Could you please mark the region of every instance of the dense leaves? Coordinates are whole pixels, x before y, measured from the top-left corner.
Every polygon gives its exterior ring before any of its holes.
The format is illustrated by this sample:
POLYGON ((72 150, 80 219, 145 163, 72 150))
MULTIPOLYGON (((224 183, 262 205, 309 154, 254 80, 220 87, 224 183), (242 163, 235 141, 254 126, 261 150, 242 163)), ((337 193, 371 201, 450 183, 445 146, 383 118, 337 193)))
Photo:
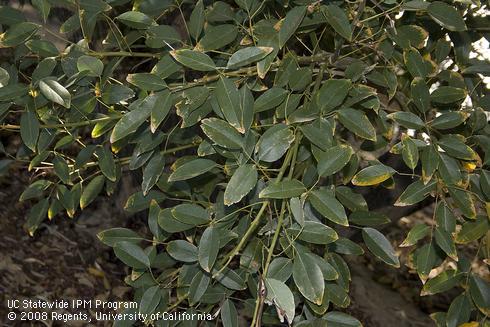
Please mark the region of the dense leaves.
POLYGON ((47 217, 74 216, 102 196, 115 194, 128 173, 142 186, 125 201, 127 213, 148 212, 148 229, 111 228, 97 235, 129 269, 128 282, 142 313, 164 312, 178 308, 209 313, 221 326, 294 324, 300 326, 362 326, 357 319, 337 310, 349 306, 350 273, 347 256, 368 255, 395 268, 405 264, 421 278, 421 296, 461 289, 446 313, 434 314, 441 326, 457 326, 489 315, 489 283, 475 264, 489 257, 490 165, 489 96, 485 84, 489 63, 476 53, 472 43, 487 36, 488 25, 481 13, 489 6, 480 2, 406 1, 197 1, 48 1, 31 1, 42 19, 48 22, 60 5, 72 16, 61 24, 59 40, 70 39, 70 44, 54 43, 42 26, 29 22, 18 9, 0 6, 0 47, 8 53, 0 65, 0 117, 2 134, 19 133, 22 143, 17 150, 1 146, 11 159, 0 160, 3 173, 16 162, 33 172, 34 179, 19 198, 31 206, 25 227, 32 236, 47 217), (397 209, 434 203, 433 219, 412 226, 398 248, 385 227, 397 209), (394 188, 398 198, 384 210, 366 194, 394 188), (411 249, 408 262, 399 262, 399 247, 411 249), (480 249, 468 258, 471 249, 480 249))

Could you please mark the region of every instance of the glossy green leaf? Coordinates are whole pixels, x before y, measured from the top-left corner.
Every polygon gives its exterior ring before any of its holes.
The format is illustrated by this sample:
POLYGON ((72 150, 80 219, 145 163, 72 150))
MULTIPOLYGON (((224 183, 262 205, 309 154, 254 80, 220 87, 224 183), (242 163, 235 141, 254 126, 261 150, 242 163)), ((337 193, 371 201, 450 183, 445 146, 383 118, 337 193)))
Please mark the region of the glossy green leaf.
POLYGON ((347 16, 345 12, 341 8, 336 5, 331 5, 325 6, 325 10, 323 12, 328 23, 333 27, 336 32, 349 41, 351 41, 352 37, 352 28, 347 16))
POLYGON ((334 197, 334 193, 332 191, 325 189, 313 191, 309 197, 309 199, 314 208, 323 216, 329 220, 335 223, 345 226, 349 225, 345 211, 345 210, 341 203, 334 197))
POLYGON ((424 285, 421 292, 420 296, 432 295, 447 291, 458 285, 465 275, 454 270, 447 270, 442 272, 435 277, 427 281, 424 285))
POLYGON ((412 227, 407 236, 404 240, 399 246, 402 247, 407 247, 415 245, 418 241, 424 238, 429 234, 431 230, 430 227, 424 224, 417 224, 413 227, 412 227))
POLYGON ((278 280, 271 278, 265 278, 266 298, 269 302, 274 304, 278 310, 276 310, 278 314, 279 318, 282 322, 286 321, 291 324, 295 315, 295 305, 294 298, 293 294, 286 284, 278 280))
POLYGON ((471 301, 469 297, 466 293, 462 293, 454 299, 449 307, 446 318, 446 327, 457 327, 464 323, 468 321, 470 317, 472 309, 472 305, 471 301))
POLYGON ((143 195, 147 195, 151 188, 156 184, 163 172, 165 164, 164 156, 161 152, 157 152, 159 153, 154 154, 143 169, 143 178, 141 188, 142 186, 143 195))
POLYGON ((378 184, 388 179, 393 176, 396 171, 392 168, 388 166, 381 164, 375 164, 375 165, 367 167, 358 172, 353 178, 352 181, 353 184, 359 186, 369 186, 378 184))
POLYGON ((455 7, 440 1, 431 2, 427 8, 427 12, 433 20, 443 27, 451 31, 466 31, 466 25, 463 19, 460 14, 455 7))
POLYGON ((318 173, 321 176, 329 176, 334 174, 341 170, 349 161, 351 157, 354 152, 351 146, 342 144, 342 145, 335 146, 328 149, 320 154, 317 167, 318 173))
POLYGON ((300 25, 306 13, 306 6, 297 6, 290 10, 286 15, 286 16, 282 22, 281 27, 278 34, 279 46, 281 49, 285 45, 287 41, 291 38, 297 29, 300 25))
POLYGON ((144 239, 142 237, 132 230, 125 228, 112 228, 98 233, 97 236, 98 239, 105 244, 112 247, 119 242, 124 241, 129 242, 138 243, 144 239))
POLYGON ((288 229, 288 231, 292 236, 309 243, 316 244, 328 244, 333 242, 337 240, 338 236, 334 229, 323 224, 318 222, 310 221, 305 221, 303 226, 294 226, 288 229))
POLYGON ((226 122, 222 120, 215 118, 209 118, 201 120, 201 127, 204 133, 216 144, 225 148, 232 149, 240 149, 243 144, 243 140, 241 136, 236 129, 226 122))
POLYGON ((464 122, 468 116, 469 115, 465 112, 457 111, 450 111, 452 112, 447 112, 442 114, 434 119, 430 124, 431 128, 433 128, 441 130, 450 129, 458 126, 464 122))
POLYGON ((196 225, 205 224, 209 222, 209 214, 205 209, 200 206, 193 204, 180 204, 172 209, 172 215, 179 221, 185 224, 196 226, 196 225))
POLYGON ((116 181, 117 176, 115 160, 111 152, 108 148, 104 147, 98 147, 95 152, 98 158, 98 164, 104 176, 111 181, 116 181))
POLYGON ((115 19, 128 26, 137 29, 145 29, 153 25, 156 25, 155 21, 150 17, 143 13, 138 11, 129 11, 121 14, 115 18, 115 19))
POLYGON ((190 243, 186 241, 182 240, 176 240, 174 241, 170 241, 167 245, 166 250, 169 255, 173 258, 178 261, 190 263, 194 262, 198 260, 198 251, 197 247, 190 243))
POLYGON ((458 258, 455 245, 453 239, 452 235, 442 228, 436 228, 434 232, 436 243, 449 257, 456 261, 458 260, 458 258))
POLYGON ((428 111, 430 107, 431 96, 429 92, 429 89, 424 79, 419 77, 415 77, 412 82, 410 88, 412 98, 415 105, 419 111, 424 113, 428 111))
POLYGON ((296 180, 285 180, 277 183, 272 182, 259 193, 259 198, 268 198, 279 199, 290 198, 299 196, 305 192, 306 192, 306 188, 300 181, 296 180))
POLYGON ((216 260, 218 254, 219 248, 219 230, 213 227, 209 227, 204 230, 199 243, 198 252, 198 260, 200 265, 205 271, 210 272, 216 260))
POLYGON ((0 42, 0 46, 5 47, 14 47, 19 45, 25 42, 35 35, 41 26, 30 22, 21 22, 11 26, 2 36, 0 42))
POLYGON ((79 57, 77 61, 77 67, 79 72, 85 72, 90 76, 95 76, 93 77, 101 76, 103 72, 104 66, 104 65, 100 59, 90 56, 85 55, 80 57, 79 57))
POLYGON ((345 108, 338 111, 338 118, 341 124, 349 130, 359 136, 359 137, 374 141, 376 141, 376 131, 364 112, 362 110, 358 110, 350 108, 345 108))
POLYGON ((395 121, 399 124, 407 128, 413 129, 417 130, 423 128, 425 125, 423 121, 416 115, 410 112, 403 112, 399 111, 399 112, 392 113, 388 115, 387 114, 387 118, 393 119, 395 121))
POLYGON ((163 79, 155 74, 149 73, 136 73, 134 74, 128 74, 126 80, 130 83, 145 91, 158 91, 166 88, 167 86, 163 79))
POLYGON ((372 253, 378 258, 388 264, 397 267, 401 266, 399 260, 391 244, 385 236, 377 230, 372 228, 367 227, 362 229, 362 235, 363 239, 370 252, 372 253))
POLYGON ((279 160, 285 153, 288 149, 290 145, 294 140, 295 136, 291 130, 287 125, 281 124, 276 124, 264 132, 258 142, 255 149, 259 160, 267 162, 273 162, 279 160))
POLYGON ((238 202, 242 200, 244 196, 248 194, 255 186, 257 182, 258 177, 258 173, 254 165, 247 164, 241 166, 237 168, 227 184, 224 195, 224 204, 228 206, 238 202))
POLYGON ((238 30, 236 26, 231 24, 222 24, 224 25, 211 26, 207 28, 204 35, 200 40, 197 46, 197 48, 207 51, 216 50, 224 47, 232 42, 237 38, 238 34, 238 30))
POLYGON ((102 190, 105 182, 105 177, 103 176, 95 176, 87 185, 83 190, 80 200, 80 207, 82 210, 86 207, 92 202, 93 202, 102 190))
POLYGON ((422 181, 418 180, 407 187, 400 196, 397 200, 394 205, 397 206, 407 206, 415 204, 420 202, 426 198, 430 193, 436 190, 436 181, 431 181, 424 185, 422 181))
POLYGON ((322 319, 327 321, 326 322, 329 327, 361 327, 363 326, 360 321, 353 317, 345 313, 336 311, 331 311, 326 314, 322 319))
POLYGON ((322 86, 316 94, 316 100, 321 111, 324 112, 329 112, 343 103, 351 87, 352 83, 350 80, 344 79, 328 79, 322 86))
POLYGON ((226 68, 230 70, 245 66, 258 61, 262 59, 272 52, 273 48, 269 47, 248 47, 239 50, 232 54, 232 55, 228 61, 226 68))
POLYGON ((228 300, 225 300, 221 307, 220 314, 221 320, 223 324, 224 327, 237 327, 239 326, 238 319, 238 314, 237 310, 235 306, 231 300, 227 299, 228 300))
POLYGON ((20 135, 25 145, 30 149, 35 152, 40 130, 40 124, 38 120, 37 116, 34 112, 30 111, 26 111, 21 115, 20 124, 20 135))
POLYGON ((286 99, 288 92, 284 89, 277 87, 272 87, 256 99, 254 105, 254 112, 256 113, 266 111, 277 107, 286 99))
POLYGON ((199 71, 212 71, 216 70, 216 66, 212 59, 207 55, 201 52, 185 49, 178 50, 174 50, 170 52, 170 53, 175 60, 184 66, 199 71))
POLYGON ((214 161, 207 159, 195 159, 185 163, 177 168, 168 178, 169 182, 173 182, 178 181, 190 179, 203 174, 215 168, 217 165, 214 161))
POLYGON ((133 242, 121 241, 114 244, 114 252, 117 257, 124 263, 131 267, 138 269, 147 269, 150 265, 150 260, 147 254, 143 250, 143 249, 133 242))
POLYGON ((470 293, 474 303, 479 309, 483 314, 488 315, 490 308, 490 284, 488 281, 481 278, 475 274, 471 274, 469 279, 470 293))
POLYGON ((152 314, 160 302, 162 297, 162 295, 159 285, 154 285, 156 286, 149 287, 143 294, 140 301, 139 306, 139 312, 142 314, 152 314))
POLYGON ((39 87, 41 92, 47 99, 52 101, 65 107, 66 108, 70 108, 71 102, 71 96, 67 89, 55 80, 48 79, 44 79, 39 82, 39 87))
POLYGON ((298 251, 293 260, 293 279, 301 294, 310 301, 318 305, 322 303, 324 288, 323 276, 321 271, 317 264, 308 256, 298 251))
POLYGON ((459 101, 463 100, 467 94, 465 90, 460 88, 449 86, 441 86, 436 89, 430 94, 430 98, 432 102, 442 104, 450 104, 459 101))

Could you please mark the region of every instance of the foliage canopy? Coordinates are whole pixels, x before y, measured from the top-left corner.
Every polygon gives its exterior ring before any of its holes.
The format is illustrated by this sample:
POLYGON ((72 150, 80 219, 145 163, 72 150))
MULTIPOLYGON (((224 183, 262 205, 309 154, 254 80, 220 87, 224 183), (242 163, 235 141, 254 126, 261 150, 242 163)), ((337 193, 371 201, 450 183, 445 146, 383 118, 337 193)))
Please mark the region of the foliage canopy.
MULTIPOLYGON (((45 22, 58 6, 71 12, 58 31, 28 21, 19 10, 6 6, 0 8, 0 48, 9 58, 0 64, 0 115, 3 133, 19 132, 23 143, 11 158, 0 161, 4 171, 14 160, 25 163, 37 178, 26 188, 19 201, 33 201, 26 225, 32 235, 44 220, 61 214, 73 217, 102 194, 113 195, 123 175, 140 171, 141 191, 130 196, 124 208, 130 213, 147 210, 149 235, 118 227, 99 233, 100 240, 113 248, 116 256, 132 269, 125 281, 134 288, 140 311, 148 314, 183 307, 189 312, 204 311, 218 315, 223 326, 238 326, 237 309, 255 326, 283 321, 296 326, 308 326, 323 322, 331 326, 361 326, 360 321, 336 310, 349 306, 350 272, 344 256, 364 254, 365 248, 385 264, 400 267, 398 252, 380 230, 390 219, 381 213, 369 210, 364 189, 393 188, 400 175, 413 179, 393 205, 406 207, 428 199, 436 203, 432 222, 414 227, 400 247, 412 247, 409 264, 423 282, 422 296, 462 287, 447 313, 433 313, 437 326, 454 326, 483 319, 490 311, 490 283, 472 269, 472 261, 488 260, 490 249, 489 219, 490 203, 490 129, 488 123, 490 99, 482 77, 490 72, 489 63, 473 54, 472 43, 488 35, 488 20, 478 14, 487 7, 472 1, 374 1, 244 0, 226 1, 32 0, 45 22), (468 258, 458 250, 471 243, 479 246, 475 258, 468 258), (388 152, 398 157, 405 165, 396 165, 385 160, 388 152), (348 238, 360 229, 364 246, 348 238), (75 39, 60 50, 59 39, 75 39), (445 267, 435 276, 429 273, 437 266, 445 267)), ((157 327, 169 323, 155 320, 157 327)))

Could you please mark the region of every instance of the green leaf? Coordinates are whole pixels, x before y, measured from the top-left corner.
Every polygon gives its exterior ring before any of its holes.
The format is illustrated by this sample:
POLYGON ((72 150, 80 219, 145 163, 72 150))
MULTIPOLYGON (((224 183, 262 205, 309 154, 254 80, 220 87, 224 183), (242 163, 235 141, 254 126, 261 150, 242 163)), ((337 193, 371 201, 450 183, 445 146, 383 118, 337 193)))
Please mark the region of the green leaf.
POLYGON ((112 247, 119 242, 124 241, 129 242, 138 243, 144 239, 142 237, 132 230, 125 228, 111 228, 98 233, 97 238, 103 243, 107 245, 112 247))
POLYGON ((267 56, 267 55, 273 51, 273 47, 248 47, 239 50, 232 54, 232 55, 228 61, 226 68, 230 70, 245 66, 260 60, 267 56))
POLYGON ((161 210, 158 217, 158 225, 165 231, 169 233, 175 233, 184 231, 192 229, 195 226, 192 224, 186 224, 174 218, 173 214, 172 216, 172 211, 170 208, 168 208, 161 210))
POLYGON ((124 263, 129 266, 138 269, 145 269, 150 267, 150 260, 147 254, 136 244, 132 242, 124 241, 118 241, 114 246, 114 252, 117 257, 124 263))
POLYGON ((160 202, 166 198, 164 194, 158 191, 151 190, 145 197, 142 192, 137 192, 133 194, 128 198, 124 207, 125 210, 131 213, 133 213, 149 208, 152 201, 153 200, 160 202))
POLYGON ((450 234, 442 228, 436 228, 435 231, 434 235, 435 237, 436 243, 449 257, 458 262, 458 258, 455 246, 452 235, 450 234))
POLYGON ((46 217, 48 211, 49 205, 49 199, 46 198, 41 200, 37 203, 31 207, 27 216, 26 224, 29 235, 33 236, 38 227, 41 223, 46 217))
POLYGON ((13 84, 11 81, 10 84, 6 86, 1 87, 0 90, 0 101, 4 102, 9 101, 15 100, 20 97, 24 96, 28 94, 29 89, 26 85, 17 83, 13 84))
POLYGON ((444 113, 437 117, 431 122, 430 127, 441 130, 451 129, 458 126, 464 122, 468 117, 468 113, 460 111, 452 111, 444 113))
POLYGON ((419 77, 424 78, 428 76, 432 69, 431 68, 427 61, 425 61, 417 49, 412 48, 404 53, 404 58, 405 64, 410 74, 415 78, 419 77))
POLYGON ((464 160, 477 160, 478 156, 475 151, 465 144, 460 136, 461 135, 454 135, 448 134, 450 135, 445 135, 441 137, 437 143, 447 154, 453 157, 464 160))
POLYGON ((93 202, 102 190, 104 185, 105 180, 105 176, 95 176, 83 190, 80 200, 80 208, 83 209, 88 206, 91 202, 93 202))
POLYGON ((328 79, 322 86, 316 94, 316 101, 320 109, 324 114, 331 111, 335 108, 341 105, 344 101, 352 85, 352 81, 345 79, 328 79))
POLYGON ((317 264, 308 256, 299 251, 298 251, 293 260, 293 279, 301 294, 310 301, 318 305, 321 305, 324 291, 324 285, 322 272, 317 264))
POLYGON ((157 98, 154 103, 159 105, 154 105, 151 111, 150 127, 151 133, 155 133, 158 128, 163 122, 167 116, 174 103, 174 97, 168 89, 156 94, 157 98))
POLYGON ((368 211, 368 205, 362 194, 357 193, 352 190, 352 188, 344 186, 339 186, 335 188, 335 195, 343 205, 352 211, 368 211))
POLYGON ((234 127, 238 131, 243 134, 245 130, 242 119, 242 114, 240 106, 240 95, 235 85, 231 80, 227 78, 222 76, 217 82, 217 86, 215 92, 218 103, 222 112, 228 123, 234 127))
POLYGON ((339 224, 343 226, 349 226, 345 210, 341 203, 334 197, 333 191, 325 189, 321 189, 313 191, 309 197, 309 200, 315 209, 323 216, 329 220, 335 223, 339 224))
POLYGON ((431 100, 429 90, 426 83, 424 79, 419 77, 415 77, 412 82, 410 86, 410 90, 413 101, 418 110, 423 113, 427 112, 430 108, 430 102, 431 100))
POLYGON ((428 235, 431 230, 430 227, 424 224, 417 224, 408 232, 407 236, 403 242, 398 246, 403 247, 407 247, 415 245, 418 241, 424 238, 428 235))
POLYGON ((238 35, 238 29, 235 25, 229 24, 222 24, 224 25, 212 26, 207 28, 204 35, 200 40, 196 47, 197 49, 201 49, 205 51, 217 50, 222 48, 234 41, 238 35))
POLYGON ((364 251, 362 247, 357 244, 349 239, 345 238, 339 238, 338 240, 333 243, 329 246, 330 250, 341 254, 352 255, 363 255, 364 251))
POLYGON ((338 284, 334 283, 326 283, 325 286, 325 290, 327 299, 337 306, 343 308, 344 308, 348 307, 350 303, 350 299, 344 288, 338 284))
POLYGON ((273 181, 259 193, 259 198, 265 198, 282 199, 295 197, 299 196, 305 192, 306 192, 306 188, 300 181, 296 180, 285 180, 277 183, 273 181))
POLYGON ((331 327, 361 327, 363 326, 360 321, 349 315, 345 313, 336 311, 332 311, 327 313, 323 318, 322 316, 322 320, 326 320, 328 326, 331 327))
POLYGON ((312 221, 305 221, 303 226, 294 226, 288 229, 288 231, 292 236, 309 243, 316 244, 328 244, 334 242, 338 239, 338 236, 334 229, 323 224, 318 222, 312 221))
POLYGON ((198 261, 198 251, 197 247, 190 243, 186 241, 182 240, 175 240, 171 241, 167 244, 166 250, 169 255, 173 258, 178 261, 190 263, 198 261))
POLYGON ((375 164, 375 165, 364 168, 355 175, 352 180, 352 184, 359 186, 369 186, 379 184, 393 176, 396 171, 392 168, 388 166, 381 164, 375 164))
POLYGON ((6 87, 8 83, 10 79, 10 77, 8 71, 3 68, 0 67, 0 88, 6 87))
POLYGON ((173 26, 165 25, 158 25, 156 26, 152 26, 146 30, 146 39, 145 43, 148 47, 153 48, 164 48, 168 45, 181 43, 181 36, 173 26))
POLYGON ((71 96, 67 89, 57 82, 58 81, 48 79, 44 79, 39 82, 39 87, 41 92, 47 99, 52 101, 65 107, 66 108, 70 108, 71 102, 71 96))
POLYGON ((306 6, 297 6, 292 9, 288 11, 285 18, 282 20, 280 29, 278 34, 279 46, 281 49, 285 45, 288 40, 292 37, 300 25, 306 13, 306 6))
POLYGON ((443 27, 451 31, 464 31, 467 29, 464 21, 460 14, 455 7, 440 1, 431 2, 427 8, 427 12, 433 20, 443 27))
POLYGON ((206 292, 209 286, 211 279, 208 275, 201 271, 199 271, 192 279, 192 280, 189 287, 189 296, 190 304, 192 305, 200 301, 200 300, 206 292))
POLYGON ((419 152, 418 147, 414 140, 407 136, 402 139, 402 156, 403 160, 407 166, 408 167, 413 170, 415 169, 419 160, 419 152))
POLYGON ((228 206, 238 202, 254 188, 257 182, 258 173, 254 165, 249 164, 245 164, 237 168, 227 184, 224 195, 224 204, 228 206))
POLYGON ((475 304, 483 314, 487 315, 490 311, 490 283, 487 281, 481 278, 475 274, 470 274, 469 283, 471 296, 475 304))
POLYGON ((128 11, 116 17, 115 19, 128 26, 137 29, 146 29, 151 26, 156 24, 154 20, 145 14, 141 12, 135 11, 128 11))
POLYGON ((159 153, 154 154, 143 169, 142 191, 144 196, 146 196, 152 187, 156 184, 163 172, 165 164, 164 156, 161 152, 157 152, 159 153))
POLYGON ((455 241, 459 244, 466 244, 473 241, 478 239, 485 235, 490 228, 490 224, 487 217, 481 216, 473 222, 467 222, 463 224, 461 229, 457 233, 455 241))
POLYGON ((385 236, 377 230, 372 228, 367 227, 362 229, 362 236, 365 243, 369 250, 378 258, 388 264, 396 267, 400 266, 399 260, 391 244, 385 236))
POLYGON ((205 17, 204 12, 204 5, 202 0, 198 0, 195 4, 189 20, 188 27, 190 36, 196 40, 198 39, 201 33, 204 26, 204 21, 205 17))
POLYGON ((238 327, 238 313, 232 301, 228 299, 226 299, 223 303, 221 307, 220 314, 221 320, 224 327, 238 327))
POLYGON ((134 74, 128 74, 126 80, 130 83, 145 91, 158 91, 167 88, 167 85, 162 78, 154 74, 150 73, 136 73, 134 74))
POLYGON ((448 310, 446 318, 446 327, 457 327, 464 323, 468 321, 471 315, 472 307, 471 301, 469 297, 465 291, 453 300, 448 310))
POLYGON ((216 276, 216 280, 221 283, 221 284, 227 288, 234 290, 242 290, 246 288, 244 279, 234 271, 228 268, 225 268, 222 272, 213 270, 213 276, 216 276))
POLYGON ((262 135, 257 143, 255 150, 257 154, 259 160, 267 162, 274 162, 280 159, 286 152, 289 148, 293 141, 294 141, 295 137, 291 129, 287 125, 283 124, 276 124, 265 131, 262 135))
POLYGON ((441 252, 437 246, 432 242, 424 245, 416 250, 414 254, 414 260, 415 266, 420 278, 423 280, 427 279, 431 270, 435 267, 442 262, 441 252))
POLYGON ((113 156, 111 152, 108 148, 102 147, 98 147, 95 152, 98 158, 98 164, 104 176, 108 179, 113 182, 115 182, 117 178, 116 167, 115 161, 113 156))
POLYGON ((12 25, 6 32, 2 34, 2 37, 0 41, 0 46, 5 47, 14 47, 24 43, 37 33, 41 26, 30 22, 20 22, 20 23, 12 25))
POLYGON ((43 192, 49 188, 49 187, 54 184, 50 181, 41 179, 34 182, 27 187, 22 193, 19 198, 19 201, 23 201, 35 198, 42 196, 43 192))
POLYGON ((427 281, 424 285, 421 292, 420 296, 432 295, 448 291, 449 290, 458 285, 463 278, 464 274, 451 269, 442 272, 435 277, 427 281))
POLYGON ((387 118, 392 119, 402 126, 410 129, 414 129, 417 130, 423 128, 425 125, 423 121, 416 115, 410 112, 403 112, 399 111, 399 112, 392 113, 388 115, 387 114, 387 118))
POLYGON ((107 104, 116 104, 127 100, 135 96, 134 91, 126 86, 117 84, 108 84, 103 90, 102 97, 102 101, 107 104))
POLYGON ((139 126, 143 124, 150 116, 155 107, 158 107, 160 103, 158 102, 159 98, 157 94, 153 94, 146 97, 140 101, 136 101, 132 103, 129 107, 130 111, 123 115, 121 119, 117 122, 112 131, 110 139, 111 143, 114 143, 133 133, 137 130, 139 126))
POLYGON ((209 214, 205 209, 200 206, 193 204, 182 204, 175 206, 172 210, 172 215, 179 221, 185 224, 193 225, 194 226, 209 223, 209 214))
POLYGON ((467 95, 467 93, 465 89, 449 86, 441 86, 436 89, 430 94, 430 100, 435 103, 444 104, 450 104, 459 101, 463 100, 467 95))
POLYGON ((323 12, 328 23, 333 27, 336 32, 349 41, 351 41, 352 37, 352 28, 350 24, 347 16, 345 12, 341 8, 336 5, 328 5, 323 12))
POLYGON ((36 113, 30 111, 26 111, 21 115, 20 124, 20 135, 22 140, 26 146, 34 152, 36 151, 37 140, 38 140, 40 129, 40 125, 36 113))
POLYGON ((160 290, 160 286, 158 285, 154 285, 156 286, 149 287, 142 295, 138 309, 139 309, 139 313, 144 314, 152 314, 157 307, 160 302, 162 298, 162 294, 160 290))
POLYGON ((284 283, 289 279, 292 274, 292 263, 291 259, 286 258, 282 257, 277 257, 270 262, 269 268, 267 272, 267 278, 272 278, 280 281, 284 283))
POLYGON ((100 59, 91 56, 83 55, 78 58, 77 63, 77 68, 79 72, 86 72, 88 76, 90 76, 97 77, 102 75, 104 67, 104 65, 100 59))
POLYGON ((342 169, 349 161, 354 152, 351 146, 344 144, 332 147, 323 152, 321 152, 318 158, 317 170, 319 175, 323 177, 332 175, 336 173, 342 169))
POLYGON ((265 278, 266 298, 269 302, 274 304, 276 306, 278 315, 281 322, 285 320, 290 324, 292 323, 295 315, 295 306, 294 297, 292 292, 284 282, 271 278, 265 278))
POLYGON ((179 50, 174 50, 170 52, 171 56, 178 62, 184 66, 188 67, 194 70, 201 71, 216 71, 216 66, 212 59, 207 55, 201 52, 185 49, 181 49, 179 50))
POLYGON ((430 145, 429 146, 422 148, 420 155, 421 162, 422 166, 422 179, 425 184, 429 182, 436 171, 439 165, 439 156, 437 151, 434 146, 430 145))
POLYGON ((201 127, 204 133, 216 144, 225 148, 232 149, 240 149, 243 144, 243 140, 241 136, 235 128, 234 128, 228 123, 222 120, 215 118, 208 118, 201 121, 201 127))
POLYGON ((207 159, 196 159, 189 161, 180 166, 169 176, 168 181, 172 182, 190 179, 203 174, 215 168, 217 165, 214 161, 207 159))
POLYGON ((261 95, 255 100, 254 107, 254 112, 256 113, 266 111, 275 108, 281 104, 287 96, 288 92, 287 90, 277 87, 272 87, 261 95))
POLYGON ((470 192, 466 190, 454 187, 448 187, 449 194, 451 195, 451 199, 453 200, 455 205, 461 210, 462 214, 468 218, 472 219, 476 219, 476 211, 474 202, 470 192))
POLYGON ((447 232, 452 233, 455 231, 456 225, 456 218, 451 210, 446 204, 441 201, 437 205, 435 212, 436 222, 437 222, 437 226, 446 230, 447 232))
POLYGON ((436 190, 436 181, 433 180, 428 183, 424 185, 422 181, 418 180, 407 187, 397 200, 394 205, 397 206, 407 206, 415 204, 420 202, 426 198, 430 193, 436 190))
POLYGON ((364 138, 369 140, 376 141, 376 131, 364 112, 362 110, 358 110, 350 108, 344 108, 338 111, 338 119, 346 128, 360 137, 364 138))
POLYGON ((198 260, 200 265, 205 271, 210 272, 216 260, 219 250, 219 241, 220 237, 219 235, 220 231, 213 227, 209 227, 204 230, 199 243, 198 252, 198 260))

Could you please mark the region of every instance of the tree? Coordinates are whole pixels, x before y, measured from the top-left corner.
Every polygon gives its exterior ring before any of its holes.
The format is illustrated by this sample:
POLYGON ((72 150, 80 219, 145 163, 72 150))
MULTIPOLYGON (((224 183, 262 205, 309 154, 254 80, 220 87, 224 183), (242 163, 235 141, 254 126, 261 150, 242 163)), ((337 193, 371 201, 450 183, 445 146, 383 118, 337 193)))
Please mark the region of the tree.
POLYGON ((488 6, 468 2, 416 1, 269 1, 245 0, 225 1, 113 1, 35 0, 31 1, 46 21, 52 9, 63 7, 72 14, 60 27, 60 35, 28 20, 14 7, 0 7, 1 46, 9 58, 0 67, 0 113, 3 133, 20 133, 23 143, 14 157, 31 171, 45 171, 27 188, 19 200, 33 202, 26 224, 31 235, 45 218, 65 214, 72 218, 102 193, 113 194, 124 175, 141 169, 141 191, 130 196, 125 207, 129 212, 147 211, 150 236, 117 226, 98 235, 134 273, 126 282, 135 289, 134 296, 144 314, 169 311, 179 306, 215 314, 219 309, 222 325, 236 327, 238 309, 256 326, 279 321, 308 326, 318 319, 332 325, 360 326, 359 320, 327 307, 330 301, 339 309, 349 306, 349 268, 342 256, 364 254, 363 246, 349 239, 345 231, 361 231, 364 247, 380 260, 394 267, 401 266, 395 248, 379 229, 389 219, 370 208, 362 194, 396 186, 399 176, 409 176, 411 181, 393 206, 411 206, 427 199, 436 204, 431 224, 414 226, 401 246, 413 247, 410 264, 424 283, 422 296, 463 287, 447 312, 432 315, 439 326, 454 326, 489 315, 489 283, 472 268, 472 261, 488 260, 490 195, 489 95, 482 77, 489 73, 489 62, 472 55, 473 42, 488 36, 488 21, 481 14, 488 6), (443 262, 454 261, 456 269, 446 269, 433 278, 428 273, 443 262), (458 251, 471 242, 479 246, 474 258, 467 258, 458 251), (75 40, 61 50, 46 36, 55 34, 57 38, 75 40), (388 151, 404 165, 385 161, 388 151))

